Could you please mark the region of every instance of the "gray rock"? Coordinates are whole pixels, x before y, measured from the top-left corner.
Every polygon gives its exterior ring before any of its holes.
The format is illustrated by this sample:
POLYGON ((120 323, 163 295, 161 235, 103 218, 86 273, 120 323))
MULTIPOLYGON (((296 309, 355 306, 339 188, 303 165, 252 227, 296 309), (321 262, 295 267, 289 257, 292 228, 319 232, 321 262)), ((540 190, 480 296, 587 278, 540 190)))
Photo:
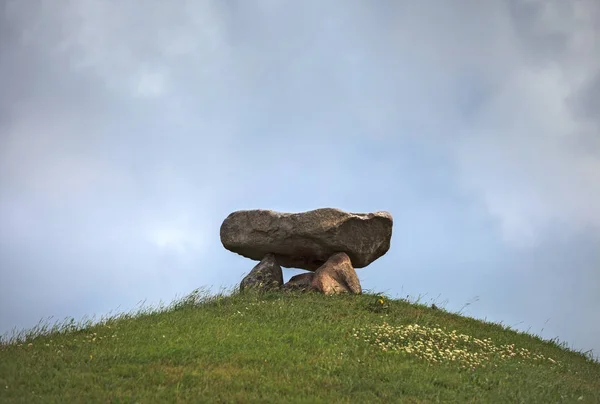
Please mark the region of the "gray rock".
POLYGON ((364 214, 348 213, 338 209, 324 208, 300 213, 283 213, 266 210, 248 210, 232 212, 223 222, 220 229, 221 242, 226 249, 254 260, 261 260, 269 253, 274 254, 277 261, 283 267, 301 268, 314 271, 322 265, 335 253, 343 252, 348 255, 354 268, 362 268, 385 254, 390 248, 393 220, 389 212, 380 212, 364 214))
POLYGON ((277 262, 273 254, 267 254, 251 271, 248 275, 244 277, 240 284, 240 291, 244 291, 245 289, 252 288, 264 291, 281 287, 283 284, 283 274, 281 266, 277 262))
POLYGON ((304 273, 296 275, 290 278, 289 281, 284 284, 283 287, 284 290, 305 291, 311 289, 311 283, 315 274, 314 272, 307 272, 309 273, 304 273))

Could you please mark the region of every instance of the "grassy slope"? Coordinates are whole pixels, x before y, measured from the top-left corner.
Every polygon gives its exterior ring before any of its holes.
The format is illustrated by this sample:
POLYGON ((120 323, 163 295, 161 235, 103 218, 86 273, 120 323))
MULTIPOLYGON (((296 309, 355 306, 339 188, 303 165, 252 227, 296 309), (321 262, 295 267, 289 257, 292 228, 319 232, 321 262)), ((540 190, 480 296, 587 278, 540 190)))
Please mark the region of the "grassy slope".
POLYGON ((589 402, 600 402, 600 364, 550 342, 502 327, 404 301, 381 299, 375 294, 330 296, 316 294, 286 295, 277 292, 259 295, 253 293, 213 297, 193 295, 169 307, 105 320, 98 324, 77 329, 65 324, 49 333, 36 331, 0 346, 0 403, 132 402, 305 402, 309 403, 358 402, 589 402), (471 363, 461 362, 467 354, 456 351, 455 360, 443 360, 439 353, 437 362, 416 357, 414 353, 445 351, 449 340, 440 336, 444 328, 490 342, 463 341, 462 346, 471 352, 471 363), (440 329, 417 336, 389 328, 383 331, 376 342, 375 328, 385 322, 394 327, 413 324, 440 329), (510 352, 522 352, 520 347, 542 356, 535 360, 511 356, 510 352), (395 350, 408 345, 411 353, 395 350), (479 352, 480 359, 472 360, 474 352, 479 352), (497 347, 483 359, 491 346, 497 347))

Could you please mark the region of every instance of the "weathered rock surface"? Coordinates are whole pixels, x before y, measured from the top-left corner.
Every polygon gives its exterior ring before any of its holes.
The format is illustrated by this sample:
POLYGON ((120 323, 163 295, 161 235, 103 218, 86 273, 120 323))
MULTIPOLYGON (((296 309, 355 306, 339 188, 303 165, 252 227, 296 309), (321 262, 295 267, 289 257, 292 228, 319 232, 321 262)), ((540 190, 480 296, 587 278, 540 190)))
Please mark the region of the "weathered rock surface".
POLYGON ((336 253, 327 262, 317 269, 311 282, 312 289, 319 291, 327 295, 342 293, 362 294, 362 289, 358 277, 353 267, 349 256, 345 253, 336 253))
POLYGON ((283 290, 290 290, 303 291, 311 289, 311 283, 315 274, 314 272, 307 272, 309 273, 304 273, 296 275, 290 278, 283 286, 283 290))
POLYGON ((364 214, 348 213, 338 209, 323 208, 301 213, 283 213, 267 210, 248 210, 232 212, 223 222, 220 229, 221 242, 226 249, 254 260, 262 260, 266 254, 273 253, 280 266, 299 268, 315 271, 335 253, 343 252, 348 255, 354 268, 362 268, 385 254, 390 248, 393 220, 389 212, 380 212, 364 214))
POLYGON ((279 288, 283 285, 283 274, 281 266, 277 262, 273 254, 266 254, 262 260, 251 270, 249 274, 244 277, 240 284, 240 291, 250 288, 254 288, 258 290, 267 290, 279 288))

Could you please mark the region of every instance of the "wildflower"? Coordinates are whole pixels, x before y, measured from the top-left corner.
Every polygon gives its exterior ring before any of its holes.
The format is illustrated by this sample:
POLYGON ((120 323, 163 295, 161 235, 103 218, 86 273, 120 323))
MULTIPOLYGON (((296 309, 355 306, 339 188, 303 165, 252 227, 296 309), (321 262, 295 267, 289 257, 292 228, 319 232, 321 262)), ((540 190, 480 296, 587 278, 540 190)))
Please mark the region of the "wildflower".
POLYGON ((438 327, 431 328, 416 324, 394 327, 384 322, 382 325, 357 329, 353 329, 353 336, 375 346, 385 352, 404 352, 415 356, 420 359, 426 360, 431 363, 454 362, 462 368, 473 369, 477 367, 486 367, 486 361, 490 361, 490 355, 497 353, 499 358, 508 360, 519 355, 523 358, 534 357, 543 357, 539 355, 532 355, 525 349, 516 348, 514 344, 495 346, 489 338, 481 340, 468 335, 460 334, 455 330, 448 332, 438 327))

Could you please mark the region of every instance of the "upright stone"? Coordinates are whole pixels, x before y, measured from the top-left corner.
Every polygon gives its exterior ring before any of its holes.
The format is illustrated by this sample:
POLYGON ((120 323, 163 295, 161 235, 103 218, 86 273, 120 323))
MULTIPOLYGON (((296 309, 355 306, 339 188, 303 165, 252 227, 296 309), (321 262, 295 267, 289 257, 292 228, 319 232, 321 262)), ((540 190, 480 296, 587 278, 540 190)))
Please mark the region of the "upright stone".
POLYGON ((347 254, 343 253, 336 253, 329 260, 316 271, 311 282, 311 287, 327 295, 345 293, 362 294, 362 289, 358 277, 347 254))
POLYGON ((301 213, 283 213, 267 210, 246 210, 233 212, 223 222, 220 229, 221 242, 226 249, 254 260, 262 260, 266 254, 272 253, 279 264, 284 267, 301 268, 314 271, 320 267, 333 255, 341 251, 347 254, 354 268, 362 268, 385 254, 390 248, 393 220, 389 212, 363 213, 348 213, 338 209, 323 208, 301 213))
POLYGON ((273 254, 267 254, 251 271, 246 277, 244 277, 240 284, 240 291, 244 291, 245 289, 252 288, 264 291, 281 287, 283 284, 283 275, 281 266, 277 262, 273 254))

